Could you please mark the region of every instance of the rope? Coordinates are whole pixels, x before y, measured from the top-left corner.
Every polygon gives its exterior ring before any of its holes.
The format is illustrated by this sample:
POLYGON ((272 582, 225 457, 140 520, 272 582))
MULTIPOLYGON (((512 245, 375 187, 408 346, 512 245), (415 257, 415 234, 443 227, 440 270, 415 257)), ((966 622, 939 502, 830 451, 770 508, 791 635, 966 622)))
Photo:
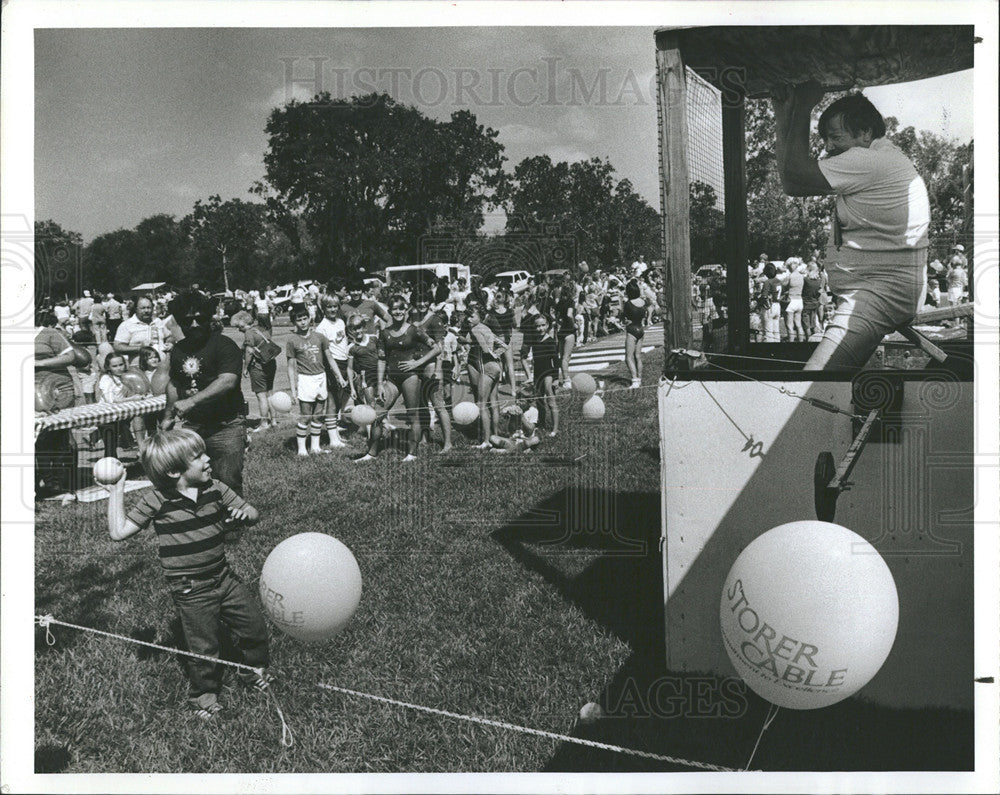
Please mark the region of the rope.
MULTIPOLYGON (((175 654, 202 660, 216 664, 225 665, 254 672, 260 677, 264 679, 264 669, 232 661, 225 660, 148 642, 122 635, 62 621, 54 618, 51 614, 35 616, 35 623, 46 630, 46 642, 50 647, 55 645, 56 640, 51 631, 53 624, 75 629, 118 640, 124 641, 175 654)), ((265 691, 269 694, 282 725, 281 745, 289 748, 294 742, 294 737, 277 700, 270 688, 265 691)))
MULTIPOLYGON (((866 415, 857 414, 817 398, 806 397, 793 392, 784 386, 778 386, 753 377, 749 375, 723 366, 713 362, 707 362, 711 366, 752 382, 769 387, 787 396, 801 400, 816 408, 833 413, 841 414, 854 419, 866 420, 866 415)), ((677 352, 688 356, 686 351, 678 350, 677 352)), ((735 358, 756 358, 754 357, 731 357, 735 358)))
MULTIPOLYGON (((582 745, 664 762, 718 772, 738 772, 732 768, 674 757, 521 726, 514 724, 432 708, 318 682, 318 687, 343 693, 441 716, 543 737, 559 741, 582 745)), ((265 675, 263 669, 168 647, 117 634, 58 620, 50 615, 35 615, 35 623, 46 630, 46 643, 52 647, 56 641, 51 632, 51 625, 59 625, 160 650, 252 671, 261 676, 265 675)), ((290 748, 294 743, 294 735, 286 720, 282 709, 272 689, 268 687, 266 691, 282 724, 281 745, 290 748)))
POLYGON ((746 771, 751 764, 760 742, 764 733, 769 727, 776 717, 780 708, 773 704, 769 704, 768 711, 754 747, 746 764, 743 770, 746 771))
POLYGON ((324 683, 318 683, 318 687, 358 697, 450 718, 493 727, 544 737, 558 741, 582 745, 624 754, 632 755, 664 762, 718 772, 738 772, 736 769, 697 761, 693 761, 609 744, 542 730, 525 727, 510 723, 423 706, 386 697, 366 693, 324 683))

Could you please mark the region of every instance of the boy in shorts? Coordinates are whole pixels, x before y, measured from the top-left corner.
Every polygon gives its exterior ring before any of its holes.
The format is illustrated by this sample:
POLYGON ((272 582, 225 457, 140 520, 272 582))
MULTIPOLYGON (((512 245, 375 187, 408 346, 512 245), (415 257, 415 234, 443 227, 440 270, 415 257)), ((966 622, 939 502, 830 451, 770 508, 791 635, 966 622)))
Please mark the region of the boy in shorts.
MULTIPOLYGON (((320 437, 324 424, 324 408, 328 397, 326 368, 324 363, 329 357, 327 340, 311 328, 310 317, 306 306, 295 306, 289 314, 295 331, 286 343, 286 354, 289 382, 293 400, 298 400, 300 414, 296 426, 298 456, 305 456, 324 452, 320 446, 320 437), (307 451, 307 437, 311 442, 307 451)), ((338 366, 333 362, 329 362, 331 367, 338 366)))
MULTIPOLYGON (((239 669, 239 679, 249 688, 264 692, 272 679, 265 669, 269 661, 269 642, 266 624, 254 595, 229 567, 224 551, 225 517, 252 525, 260 518, 257 511, 221 481, 213 480, 210 462, 202 437, 187 428, 157 432, 150 436, 140 455, 146 474, 154 485, 127 514, 124 507, 124 476, 109 486, 108 521, 110 535, 113 541, 124 541, 151 524, 157 539, 160 560, 190 653, 218 659, 220 651, 220 628, 224 624, 231 632, 242 659, 236 661, 255 670, 239 669)), ((222 681, 221 665, 201 659, 186 657, 189 682, 189 704, 199 719, 211 721, 223 708, 218 699, 222 681)))

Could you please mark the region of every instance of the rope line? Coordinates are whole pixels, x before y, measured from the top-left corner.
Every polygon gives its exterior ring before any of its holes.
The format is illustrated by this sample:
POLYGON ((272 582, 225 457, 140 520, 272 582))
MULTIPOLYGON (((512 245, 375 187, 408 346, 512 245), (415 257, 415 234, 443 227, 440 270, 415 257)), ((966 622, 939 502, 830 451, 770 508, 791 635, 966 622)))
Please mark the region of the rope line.
POLYGON ((754 442, 753 436, 746 433, 731 416, 712 393, 705 382, 699 381, 703 389, 723 414, 736 429, 744 438, 748 443, 753 444, 754 442))
POLYGON ((780 707, 773 704, 769 704, 768 711, 752 751, 746 765, 743 769, 744 771, 748 769, 752 761, 757 750, 763 735, 777 716, 780 707))
POLYGON ((324 683, 317 683, 320 688, 445 717, 552 739, 655 760, 717 772, 740 772, 735 769, 703 762, 688 760, 600 742, 518 725, 500 721, 433 708, 324 683))
MULTIPOLYGON (((46 644, 53 647, 56 642, 50 627, 55 624, 114 639, 121 640, 167 652, 254 672, 260 677, 264 678, 264 668, 244 664, 164 646, 118 634, 104 631, 55 619, 51 614, 35 616, 35 623, 46 630, 46 644)), ((281 745, 290 748, 294 743, 294 737, 278 701, 270 687, 266 691, 282 724, 281 745)))
POLYGON ((49 646, 55 645, 55 639, 50 630, 51 624, 59 625, 115 639, 121 640, 167 652, 186 656, 218 664, 226 665, 254 672, 263 677, 264 669, 232 661, 228 661, 217 657, 212 657, 148 642, 122 635, 66 622, 56 619, 51 615, 44 616, 35 616, 35 623, 39 626, 46 629, 46 641, 49 646))

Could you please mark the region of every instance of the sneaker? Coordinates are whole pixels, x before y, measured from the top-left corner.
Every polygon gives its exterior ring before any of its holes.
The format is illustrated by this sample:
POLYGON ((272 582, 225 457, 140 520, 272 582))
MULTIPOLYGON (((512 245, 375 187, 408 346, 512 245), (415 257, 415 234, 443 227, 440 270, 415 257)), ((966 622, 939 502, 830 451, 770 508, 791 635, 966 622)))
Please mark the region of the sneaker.
POLYGON ((363 455, 352 459, 354 463, 366 462, 376 460, 376 456, 366 453, 363 455))
POLYGON ((247 678, 241 680, 243 684, 247 689, 259 692, 264 692, 268 690, 271 684, 275 679, 274 675, 265 669, 261 674, 254 672, 247 678))
POLYGON ((204 707, 193 705, 193 714, 200 720, 206 722, 212 722, 217 719, 220 714, 224 709, 221 703, 216 701, 204 707))

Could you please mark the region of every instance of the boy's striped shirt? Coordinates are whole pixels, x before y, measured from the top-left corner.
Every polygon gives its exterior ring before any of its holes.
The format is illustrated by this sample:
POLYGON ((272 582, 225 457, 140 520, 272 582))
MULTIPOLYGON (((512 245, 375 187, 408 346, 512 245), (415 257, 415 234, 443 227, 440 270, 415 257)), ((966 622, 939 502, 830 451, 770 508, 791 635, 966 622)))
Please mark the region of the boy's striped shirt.
POLYGON ((152 524, 157 537, 161 565, 168 576, 180 576, 204 574, 222 566, 225 562, 223 521, 227 518, 227 508, 237 509, 247 507, 247 503, 223 482, 214 480, 199 489, 196 501, 173 489, 154 489, 144 494, 140 500, 127 514, 127 519, 142 528, 152 524))

